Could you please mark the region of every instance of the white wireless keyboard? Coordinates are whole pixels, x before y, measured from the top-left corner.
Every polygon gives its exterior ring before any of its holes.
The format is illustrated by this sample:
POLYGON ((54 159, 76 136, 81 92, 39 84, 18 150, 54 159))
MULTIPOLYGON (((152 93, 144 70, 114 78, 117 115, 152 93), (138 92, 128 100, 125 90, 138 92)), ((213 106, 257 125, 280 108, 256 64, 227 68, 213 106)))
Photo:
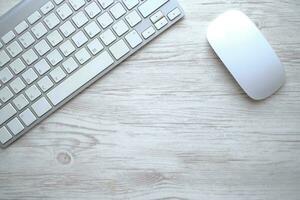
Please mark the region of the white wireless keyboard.
POLYGON ((0 18, 0 140, 0 147, 5 148, 32 128, 68 101, 146 44, 183 17, 183 10, 176 0, 39 0, 24 0, 0 18))

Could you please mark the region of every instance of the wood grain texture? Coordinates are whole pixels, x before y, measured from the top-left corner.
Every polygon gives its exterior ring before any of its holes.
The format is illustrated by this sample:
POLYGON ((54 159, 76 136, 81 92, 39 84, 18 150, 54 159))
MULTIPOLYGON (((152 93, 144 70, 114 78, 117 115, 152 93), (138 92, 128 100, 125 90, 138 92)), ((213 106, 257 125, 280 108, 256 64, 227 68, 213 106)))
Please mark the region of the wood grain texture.
MULTIPOLYGON (((156 199, 255 200, 300 200, 300 56, 300 4, 298 0, 261 0, 180 0, 186 12, 186 18, 80 95, 6 150, 0 150, 0 199, 74 199, 115 199, 152 200, 156 199), (256 102, 249 100, 213 53, 206 40, 205 35, 208 24, 219 14, 230 8, 237 8, 248 14, 256 23, 267 37, 285 65, 287 74, 287 83, 276 95, 266 101, 256 102)), ((0 12, 3 13, 19 0, 0 0, 0 12)))

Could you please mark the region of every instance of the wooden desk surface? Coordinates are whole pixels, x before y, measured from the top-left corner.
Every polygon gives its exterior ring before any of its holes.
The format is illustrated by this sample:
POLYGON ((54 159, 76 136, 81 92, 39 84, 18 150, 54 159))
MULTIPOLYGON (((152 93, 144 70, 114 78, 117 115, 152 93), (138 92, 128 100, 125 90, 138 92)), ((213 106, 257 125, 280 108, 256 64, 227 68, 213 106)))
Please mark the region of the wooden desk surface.
MULTIPOLYGON (((186 18, 138 53, 95 84, 6 150, 0 150, 0 199, 96 199, 131 199, 135 200, 176 199, 215 200, 219 199, 300 200, 300 33, 300 5, 298 0, 267 0, 263 1, 249 0, 230 1, 208 0, 180 0, 186 12, 186 18), (286 67, 287 83, 276 95, 266 101, 255 102, 248 99, 216 57, 208 45, 205 36, 207 26, 216 16, 230 8, 238 8, 245 12, 255 21, 274 47, 286 67)), ((3 13, 19 0, 0 0, 0 12, 3 13)))

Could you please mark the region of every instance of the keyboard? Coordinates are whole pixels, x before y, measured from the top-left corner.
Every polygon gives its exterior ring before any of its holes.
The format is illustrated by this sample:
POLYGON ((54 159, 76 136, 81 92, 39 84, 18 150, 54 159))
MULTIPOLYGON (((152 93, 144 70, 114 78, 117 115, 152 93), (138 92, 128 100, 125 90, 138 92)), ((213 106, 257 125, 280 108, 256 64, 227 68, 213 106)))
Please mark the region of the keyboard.
POLYGON ((100 78, 174 24, 185 15, 177 0, 38 0, 24 0, 0 18, 0 148, 6 148, 11 144, 94 82, 100 78))

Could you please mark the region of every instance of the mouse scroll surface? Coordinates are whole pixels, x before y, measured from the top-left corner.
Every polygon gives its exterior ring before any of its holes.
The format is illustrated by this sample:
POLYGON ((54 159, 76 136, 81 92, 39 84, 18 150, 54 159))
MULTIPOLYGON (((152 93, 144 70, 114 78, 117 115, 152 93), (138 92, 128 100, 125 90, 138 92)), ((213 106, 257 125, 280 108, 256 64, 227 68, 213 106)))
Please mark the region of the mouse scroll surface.
POLYGON ((216 53, 233 76, 247 94, 252 98, 256 100, 262 100, 274 94, 285 82, 285 74, 284 69, 278 57, 270 45, 252 21, 240 11, 229 11, 219 17, 212 23, 208 29, 207 37, 210 44, 216 53))

